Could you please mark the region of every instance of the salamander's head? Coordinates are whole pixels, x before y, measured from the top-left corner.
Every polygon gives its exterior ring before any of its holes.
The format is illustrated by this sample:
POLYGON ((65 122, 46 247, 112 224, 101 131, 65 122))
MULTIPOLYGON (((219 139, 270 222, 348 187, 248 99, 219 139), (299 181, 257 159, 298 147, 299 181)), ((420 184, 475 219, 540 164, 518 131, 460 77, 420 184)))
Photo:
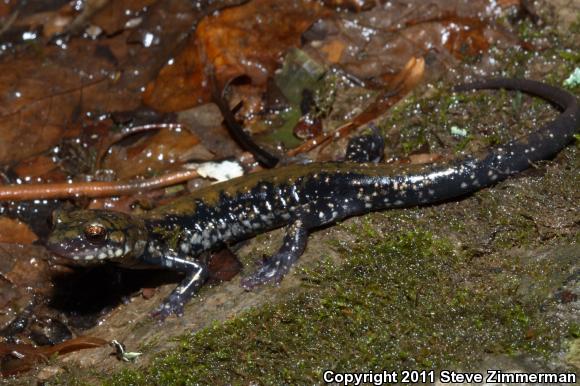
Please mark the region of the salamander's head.
POLYGON ((53 229, 46 242, 47 248, 56 255, 65 259, 65 263, 69 263, 77 265, 86 265, 100 263, 108 261, 126 265, 132 265, 137 257, 143 253, 147 242, 147 232, 143 221, 136 217, 122 213, 104 210, 80 210, 71 212, 55 211, 52 216, 53 229))

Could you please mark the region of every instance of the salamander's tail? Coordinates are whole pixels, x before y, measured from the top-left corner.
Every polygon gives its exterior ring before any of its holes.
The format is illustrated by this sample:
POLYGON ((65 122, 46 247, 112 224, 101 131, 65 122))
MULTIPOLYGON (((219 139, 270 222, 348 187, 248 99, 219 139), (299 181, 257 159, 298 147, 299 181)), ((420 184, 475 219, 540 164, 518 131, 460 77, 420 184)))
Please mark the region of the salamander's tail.
POLYGON ((557 105, 563 110, 565 115, 568 112, 576 114, 576 119, 580 119, 578 112, 580 111, 578 101, 576 97, 570 93, 560 88, 549 85, 541 82, 523 79, 495 78, 456 86, 452 89, 455 91, 465 91, 481 89, 497 89, 518 90, 539 97, 557 105))
POLYGON ((535 161, 552 157, 572 140, 573 136, 580 128, 580 105, 576 97, 563 89, 532 80, 520 79, 497 78, 456 86, 453 91, 465 91, 477 89, 501 89, 516 90, 537 96, 558 106, 564 111, 553 121, 544 125, 539 129, 522 140, 511 141, 507 146, 512 154, 522 150, 530 161, 535 161))

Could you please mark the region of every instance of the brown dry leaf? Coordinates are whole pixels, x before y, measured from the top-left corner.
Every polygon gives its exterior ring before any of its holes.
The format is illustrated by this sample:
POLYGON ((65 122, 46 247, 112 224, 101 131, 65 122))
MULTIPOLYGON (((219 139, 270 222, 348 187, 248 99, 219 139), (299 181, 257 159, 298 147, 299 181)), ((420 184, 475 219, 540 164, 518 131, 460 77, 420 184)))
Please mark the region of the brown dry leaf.
MULTIPOLYGON (((17 54, 6 54, 0 60, 0 89, 4 90, 0 98, 0 164, 18 161, 43 151, 59 142, 63 136, 69 135, 68 129, 86 112, 108 112, 134 110, 141 104, 142 87, 154 77, 205 13, 236 4, 243 0, 200 1, 197 8, 189 2, 180 0, 156 1, 148 8, 140 25, 134 30, 122 32, 108 38, 93 40, 73 38, 62 46, 44 45, 40 42, 21 51, 17 54), (144 44, 148 36, 153 36, 150 46, 144 44)), ((124 25, 127 16, 114 11, 111 15, 110 25, 124 25)), ((96 14, 95 20, 104 22, 107 14, 96 14)), ((89 3, 98 8, 105 3, 99 0, 89 3)), ((130 4, 147 4, 135 1, 130 4)), ((115 7, 114 2, 110 2, 109 7, 115 7)))
POLYGON ((38 347, 28 344, 20 344, 0 343, 0 356, 3 360, 0 372, 3 376, 15 375, 30 370, 38 363, 45 362, 52 356, 56 354, 61 355, 81 350, 100 347, 108 344, 108 341, 99 338, 86 336, 82 336, 51 346, 42 346, 38 347), (17 359, 11 354, 15 352, 21 354, 23 358, 17 359))
MULTIPOLYGON (((184 44, 189 36, 191 42, 191 32, 195 30, 196 24, 206 16, 224 8, 236 6, 248 0, 198 0, 194 2, 179 0, 156 1, 148 10, 141 24, 129 35, 128 42, 144 47, 131 50, 126 61, 122 65, 124 71, 119 83, 119 87, 138 87, 139 93, 143 86, 152 81, 163 67, 173 62, 173 58, 183 51, 184 44)), ((180 81, 176 81, 173 86, 178 87, 180 81)), ((184 75, 189 76, 190 71, 184 75)), ((148 99, 146 92, 144 98, 148 99)), ((196 88, 201 87, 196 83, 196 88)), ((187 93, 183 96, 188 97, 187 93)))
POLYGON ((48 259, 48 253, 44 247, 33 245, 5 244, 0 244, 0 326, 4 326, 14 318, 16 310, 23 310, 31 304, 37 295, 48 296, 51 290, 51 275, 47 261, 48 259))
POLYGON ((13 9, 15 5, 13 4, 8 3, 4 2, 0 2, 0 23, 4 24, 6 21, 7 16, 9 16, 13 10, 13 9))
POLYGON ((267 79, 278 66, 280 57, 288 47, 299 46, 301 33, 316 19, 328 15, 330 11, 322 7, 318 2, 305 0, 295 1, 256 0, 241 6, 227 9, 217 15, 205 18, 199 24, 195 35, 190 38, 185 49, 172 62, 164 67, 155 81, 148 86, 144 96, 144 101, 147 105, 163 111, 179 111, 210 100, 210 95, 203 69, 206 64, 214 65, 218 84, 222 86, 232 79, 242 75, 248 76, 255 85, 264 85, 267 79))
POLYGON ((110 1, 103 7, 97 11, 93 17, 91 17, 91 24, 98 26, 107 34, 113 34, 126 28, 129 21, 133 19, 136 22, 143 19, 142 12, 156 2, 156 0, 117 0, 113 1, 110 1))
POLYGON ((237 144, 233 141, 230 134, 222 124, 223 118, 219 109, 214 103, 208 103, 197 106, 191 109, 180 111, 177 115, 177 121, 189 129, 200 138, 202 144, 204 145, 214 153, 216 158, 223 158, 241 155, 241 150, 237 144))
POLYGON ((208 264, 208 268, 210 273, 210 279, 213 281, 229 281, 241 271, 242 265, 236 255, 227 248, 224 248, 211 254, 208 264))
POLYGON ((384 3, 384 1, 370 0, 323 0, 323 2, 326 6, 339 8, 343 8, 358 12, 360 11, 369 9, 375 7, 379 3, 384 3))
POLYGON ((4 90, 0 97, 0 164, 17 161, 38 153, 58 143, 67 133, 68 128, 79 119, 82 112, 94 110, 103 111, 115 110, 117 105, 126 109, 139 104, 139 94, 115 87, 115 81, 110 77, 117 72, 115 64, 106 57, 99 54, 96 45, 80 41, 70 44, 66 51, 54 46, 41 48, 42 56, 29 51, 17 57, 7 57, 0 61, 0 89, 4 90))
POLYGON ((24 291, 28 286, 37 290, 45 289, 50 278, 50 274, 48 264, 48 254, 45 248, 33 245, 3 244, 0 244, 0 259, 4 260, 0 266, 0 272, 3 278, 24 291))
POLYGON ((59 181, 63 181, 66 177, 59 168, 52 158, 46 155, 37 155, 23 160, 13 167, 11 169, 14 173, 22 179, 29 179, 35 182, 35 177, 42 177, 42 179, 36 181, 41 182, 42 180, 59 181))
POLYGON ((493 23, 494 11, 499 7, 497 3, 487 0, 478 0, 467 2, 460 0, 395 0, 384 6, 356 14, 350 14, 318 20, 305 34, 306 42, 304 50, 314 57, 328 63, 337 64, 360 79, 372 79, 388 83, 402 70, 411 57, 423 57, 429 54, 435 55, 445 68, 451 66, 455 57, 461 57, 486 51, 491 44, 518 43, 515 37, 493 23))
POLYGON ((520 6, 521 4, 521 0, 498 0, 498 3, 501 7, 506 8, 512 6, 520 6))
POLYGON ((394 77, 392 79, 389 85, 389 89, 398 89, 400 94, 405 94, 413 89, 421 80, 425 71, 425 60, 421 57, 417 58, 415 57, 411 57, 403 69, 394 77))
POLYGON ((185 129, 161 129, 152 135, 141 139, 135 143, 126 147, 122 146, 114 146, 102 165, 106 168, 115 170, 118 179, 128 179, 137 175, 154 174, 164 171, 173 166, 181 164, 189 159, 206 160, 213 158, 212 154, 201 144, 199 139, 196 135, 185 129))
POLYGON ((14 27, 22 26, 29 30, 38 30, 42 31, 42 36, 49 38, 52 36, 63 32, 73 19, 77 12, 73 9, 72 4, 65 4, 65 5, 55 10, 50 9, 42 12, 38 12, 26 15, 22 15, 25 17, 20 18, 14 23, 14 27))
POLYGON ((5 217, 0 217, 0 243, 15 244, 30 244, 37 239, 36 235, 22 222, 5 217))
POLYGON ((425 60, 421 57, 419 58, 411 57, 402 70, 398 73, 390 80, 385 92, 371 104, 361 113, 354 118, 352 122, 353 126, 357 127, 367 123, 384 113, 387 109, 405 96, 409 92, 420 82, 424 75, 425 69, 425 60), (396 90, 395 94, 391 95, 392 90, 396 90))
POLYGON ((345 42, 338 39, 334 39, 327 42, 327 43, 320 47, 320 51, 321 53, 329 63, 335 64, 339 62, 343 55, 344 50, 347 48, 347 44, 345 42))
POLYGON ((209 88, 204 87, 204 81, 203 66, 199 54, 199 43, 196 37, 193 36, 188 39, 187 48, 180 52, 176 58, 162 68, 157 77, 153 82, 148 85, 143 95, 143 100, 145 104, 151 107, 164 112, 180 111, 210 100, 209 88))

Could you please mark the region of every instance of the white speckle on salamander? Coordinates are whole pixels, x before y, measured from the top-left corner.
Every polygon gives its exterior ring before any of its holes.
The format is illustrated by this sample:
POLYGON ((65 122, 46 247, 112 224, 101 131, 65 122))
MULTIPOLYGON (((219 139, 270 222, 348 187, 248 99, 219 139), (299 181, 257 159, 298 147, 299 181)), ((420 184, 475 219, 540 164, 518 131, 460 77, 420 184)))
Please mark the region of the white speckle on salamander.
POLYGON ((297 203, 298 202, 300 201, 300 198, 298 194, 294 188, 292 191, 292 193, 297 203))
POLYGON ((135 244, 135 248, 138 250, 143 250, 147 242, 148 241, 142 240, 138 240, 135 244))

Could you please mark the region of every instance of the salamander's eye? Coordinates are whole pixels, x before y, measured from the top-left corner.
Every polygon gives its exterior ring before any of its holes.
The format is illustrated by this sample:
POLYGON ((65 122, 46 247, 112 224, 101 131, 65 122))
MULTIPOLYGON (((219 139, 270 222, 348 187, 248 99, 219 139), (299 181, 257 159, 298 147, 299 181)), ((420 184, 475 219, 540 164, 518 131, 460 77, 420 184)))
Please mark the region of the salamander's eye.
POLYGON ((85 227, 84 232, 86 239, 93 244, 98 244, 103 243, 106 239, 107 235, 107 231, 105 227, 99 224, 90 224, 85 227))

